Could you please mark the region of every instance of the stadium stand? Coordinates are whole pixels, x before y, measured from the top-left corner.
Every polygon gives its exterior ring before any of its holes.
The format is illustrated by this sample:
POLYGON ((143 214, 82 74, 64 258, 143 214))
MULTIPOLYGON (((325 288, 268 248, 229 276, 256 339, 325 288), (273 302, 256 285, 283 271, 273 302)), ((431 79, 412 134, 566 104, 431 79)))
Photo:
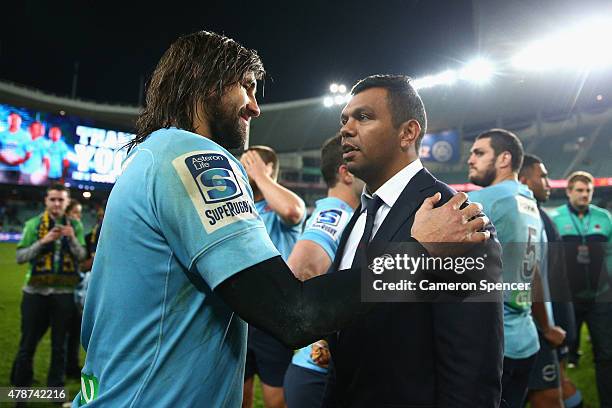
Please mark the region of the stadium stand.
MULTIPOLYGON (((610 98, 601 98, 602 81, 598 78, 582 83, 559 87, 564 80, 563 73, 556 77, 515 77, 501 78, 489 87, 476 87, 463 83, 450 87, 437 87, 422 89, 421 93, 428 110, 428 132, 437 132, 453 129, 458 132, 462 141, 459 158, 455 163, 424 163, 430 170, 440 178, 452 184, 466 183, 467 173, 466 161, 472 141, 477 134, 492 127, 503 127, 514 131, 521 138, 527 151, 539 155, 546 162, 552 179, 561 179, 574 170, 582 169, 592 172, 596 178, 612 176, 612 164, 610 160, 612 128, 612 104, 610 98)), ((342 106, 336 105, 325 107, 322 97, 288 102, 261 105, 262 115, 252 123, 251 143, 273 146, 279 153, 281 172, 279 180, 304 198, 308 206, 312 207, 314 201, 326 192, 320 178, 318 157, 320 144, 337 131, 342 106)), ((68 116, 79 116, 101 128, 132 131, 135 118, 139 110, 138 106, 112 105, 61 97, 7 82, 0 82, 0 102, 68 116)))

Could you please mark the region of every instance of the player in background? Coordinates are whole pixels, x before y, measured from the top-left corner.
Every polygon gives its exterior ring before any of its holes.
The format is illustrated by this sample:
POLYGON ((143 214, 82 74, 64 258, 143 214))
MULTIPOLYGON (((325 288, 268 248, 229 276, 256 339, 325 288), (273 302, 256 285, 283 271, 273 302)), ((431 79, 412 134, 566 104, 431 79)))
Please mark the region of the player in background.
POLYGON ((547 305, 550 318, 566 332, 566 338, 563 344, 556 349, 552 348, 550 343, 539 333, 540 350, 530 377, 528 399, 533 408, 563 407, 563 400, 567 398, 574 393, 567 390, 570 380, 565 377, 562 362, 567 354, 567 344, 575 337, 574 316, 573 306, 571 302, 567 278, 564 252, 561 238, 552 220, 541 207, 548 199, 550 195, 550 188, 547 169, 540 158, 529 154, 525 154, 518 180, 529 187, 538 203, 538 208, 545 230, 548 243, 546 257, 547 280, 542 276, 542 283, 548 299, 553 301, 547 305), (565 393, 562 392, 561 384, 564 384, 565 393))
POLYGON ((523 159, 523 149, 520 140, 512 133, 502 129, 492 129, 477 136, 468 159, 469 179, 472 183, 485 188, 469 193, 470 200, 483 204, 483 212, 489 217, 496 228, 498 238, 503 248, 503 276, 505 282, 532 282, 532 290, 507 292, 504 295, 504 369, 502 379, 502 398, 510 408, 522 408, 528 387, 529 377, 539 348, 538 331, 532 317, 532 294, 538 302, 534 302, 534 316, 544 337, 556 347, 563 341, 565 334, 563 330, 550 324, 544 304, 541 284, 538 270, 542 270, 543 244, 546 240, 536 202, 531 191, 525 185, 518 183, 518 175, 523 159))
POLYGON ((68 146, 62 138, 62 133, 60 127, 52 127, 49 131, 49 136, 51 141, 49 145, 49 153, 50 163, 48 175, 48 179, 63 180, 67 176, 66 171, 68 168, 70 163, 67 157, 68 150, 68 146))
MULTIPOLYGON (((364 183, 349 172, 342 156, 341 135, 338 134, 324 143, 321 152, 321 173, 328 188, 327 197, 317 201, 315 209, 306 224, 304 231, 289 257, 288 264, 293 273, 302 281, 325 273, 333 261, 343 231, 359 202, 364 183)), ((329 348, 325 340, 320 340, 297 351, 294 355, 285 375, 284 383, 285 397, 288 408, 317 408, 321 406, 327 377, 327 371, 330 357, 329 348)))
POLYGON ((550 213, 564 241, 569 285, 574 304, 576 328, 576 340, 570 346, 570 353, 578 351, 577 341, 580 335, 580 329, 583 323, 587 324, 591 338, 593 350, 598 393, 601 407, 612 407, 612 256, 612 217, 608 211, 592 204, 594 188, 593 176, 587 172, 577 171, 569 176, 566 192, 568 203, 557 208, 550 213))
POLYGON ((50 142, 44 137, 46 129, 44 124, 39 121, 34 121, 27 127, 31 137, 29 142, 26 146, 26 150, 31 153, 29 159, 20 165, 21 177, 21 184, 31 184, 38 185, 42 184, 46 181, 49 168, 49 159, 48 150, 50 142))
MULTIPOLYGON (((305 205, 302 199, 292 192, 278 183, 279 165, 278 156, 272 148, 265 146, 252 146, 240 157, 249 179, 249 183, 252 189, 256 210, 261 217, 272 242, 286 262, 301 232, 303 222, 305 215, 305 205)), ((253 402, 254 375, 259 375, 261 381, 264 403, 267 408, 285 407, 283 392, 283 379, 293 354, 293 350, 285 346, 276 339, 253 326, 249 326, 243 400, 243 407, 251 407, 253 402)))
POLYGON ((17 112, 13 112, 8 115, 7 120, 8 129, 0 132, 0 182, 12 184, 17 184, 20 179, 20 165, 25 162, 30 158, 31 154, 26 148, 30 140, 30 135, 21 128, 22 122, 21 116, 17 112))

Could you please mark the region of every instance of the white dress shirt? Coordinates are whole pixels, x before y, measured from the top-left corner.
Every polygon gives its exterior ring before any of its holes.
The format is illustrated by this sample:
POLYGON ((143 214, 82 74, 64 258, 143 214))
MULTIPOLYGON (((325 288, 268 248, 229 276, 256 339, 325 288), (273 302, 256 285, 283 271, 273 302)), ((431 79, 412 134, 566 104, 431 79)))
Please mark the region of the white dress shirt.
MULTIPOLYGON (((372 239, 404 189, 411 180, 423 167, 420 160, 416 159, 401 170, 383 184, 373 195, 380 197, 383 202, 379 208, 375 216, 372 233, 372 239)), ((347 240, 338 270, 349 269, 352 264, 358 244, 364 232, 366 220, 366 204, 364 196, 370 197, 365 187, 361 197, 361 212, 347 240)))

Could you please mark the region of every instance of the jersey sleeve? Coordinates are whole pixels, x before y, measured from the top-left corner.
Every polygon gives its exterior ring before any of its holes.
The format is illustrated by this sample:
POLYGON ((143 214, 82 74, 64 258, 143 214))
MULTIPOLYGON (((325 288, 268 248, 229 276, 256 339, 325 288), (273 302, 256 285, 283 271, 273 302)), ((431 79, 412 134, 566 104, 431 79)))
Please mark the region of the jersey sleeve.
POLYGON ((313 213, 306 226, 304 232, 299 240, 309 240, 317 244, 326 251, 329 257, 333 260, 339 244, 340 238, 345 227, 350 219, 350 214, 346 211, 339 209, 333 208, 317 210, 313 213))
POLYGON ((153 205, 162 231, 174 253, 182 264, 190 270, 196 270, 212 289, 234 274, 279 254, 270 240, 263 223, 255 209, 250 188, 243 168, 229 153, 215 149, 210 145, 204 145, 204 150, 194 150, 168 157, 153 167, 158 170, 152 176, 152 190, 148 195, 154 199, 153 205))
POLYGON ((22 237, 20 241, 17 245, 17 249, 26 248, 32 245, 37 239, 36 223, 30 219, 25 225, 22 233, 22 237))
POLYGON ((476 190, 467 193, 470 201, 473 202, 480 203, 483 208, 483 212, 491 221, 497 229, 498 227, 495 222, 495 215, 494 206, 495 200, 487 196, 487 190, 476 190))
POLYGON ((280 216, 276 215, 278 223, 283 230, 289 232, 297 232, 298 234, 302 232, 302 227, 306 218, 306 211, 304 211, 304 213, 301 219, 295 224, 287 224, 280 216))
POLYGON ((84 247, 86 246, 86 243, 83 230, 83 226, 81 222, 76 220, 72 220, 72 223, 75 234, 75 236, 80 245, 84 247))

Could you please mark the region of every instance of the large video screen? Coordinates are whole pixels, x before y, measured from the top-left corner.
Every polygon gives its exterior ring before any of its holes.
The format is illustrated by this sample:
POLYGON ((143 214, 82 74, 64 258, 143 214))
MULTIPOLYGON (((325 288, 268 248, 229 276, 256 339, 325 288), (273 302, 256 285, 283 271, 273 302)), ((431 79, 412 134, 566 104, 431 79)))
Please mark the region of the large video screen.
POLYGON ((130 133, 95 127, 92 122, 80 117, 58 115, 4 104, 0 104, 0 183, 24 185, 47 185, 54 182, 68 183, 71 187, 86 189, 111 187, 120 172, 122 162, 126 154, 124 147, 134 135, 130 133))

